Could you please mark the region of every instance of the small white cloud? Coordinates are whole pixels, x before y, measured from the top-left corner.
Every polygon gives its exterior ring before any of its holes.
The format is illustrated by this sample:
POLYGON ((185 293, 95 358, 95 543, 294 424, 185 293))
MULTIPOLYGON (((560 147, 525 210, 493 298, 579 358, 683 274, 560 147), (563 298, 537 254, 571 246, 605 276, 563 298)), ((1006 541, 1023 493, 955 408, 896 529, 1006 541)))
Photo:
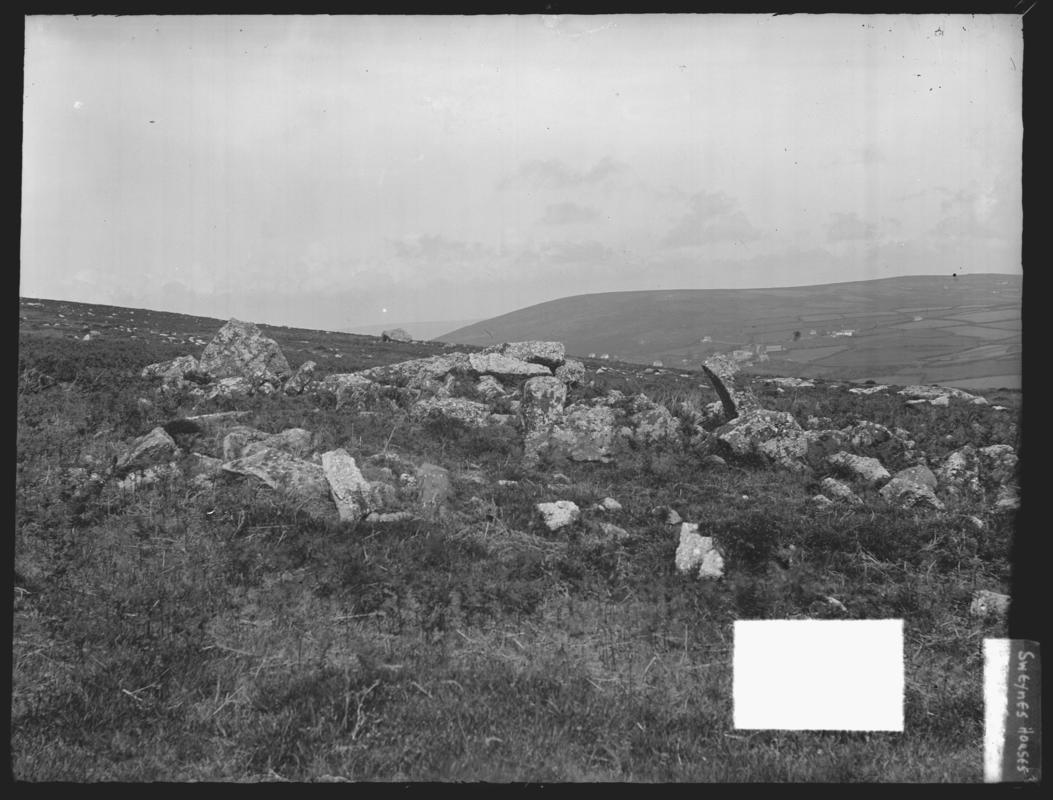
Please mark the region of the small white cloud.
POLYGON ((84 103, 83 102, 79 100, 75 100, 73 104, 73 109, 77 110, 81 109, 84 105, 84 103))

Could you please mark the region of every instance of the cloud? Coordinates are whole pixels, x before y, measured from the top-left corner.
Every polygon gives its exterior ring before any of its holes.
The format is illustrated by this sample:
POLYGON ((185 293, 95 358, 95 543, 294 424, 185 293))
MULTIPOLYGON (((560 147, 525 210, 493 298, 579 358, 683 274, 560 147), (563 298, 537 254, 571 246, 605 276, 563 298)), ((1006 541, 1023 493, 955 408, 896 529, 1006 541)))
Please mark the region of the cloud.
POLYGON ((595 185, 629 170, 628 166, 610 157, 604 157, 591 167, 583 170, 575 168, 558 159, 535 159, 524 162, 513 177, 502 182, 501 188, 505 188, 513 181, 517 179, 554 188, 564 188, 595 185))
POLYGON ((599 211, 593 207, 583 206, 573 202, 562 202, 548 205, 539 223, 549 225, 561 225, 585 223, 594 221, 599 218, 599 211))
POLYGON ((422 234, 424 235, 406 237, 389 242, 397 258, 408 260, 448 262, 453 261, 474 260, 493 256, 494 252, 491 248, 481 243, 449 239, 439 234, 422 234))
POLYGON ((664 237, 663 244, 668 247, 698 246, 712 243, 757 240, 761 234, 749 221, 744 212, 736 209, 736 201, 721 192, 712 193, 701 191, 692 196, 688 202, 689 210, 685 215, 664 237))
POLYGON ((831 241, 871 240, 877 237, 878 231, 876 224, 863 221, 854 213, 833 213, 827 227, 827 238, 831 241))

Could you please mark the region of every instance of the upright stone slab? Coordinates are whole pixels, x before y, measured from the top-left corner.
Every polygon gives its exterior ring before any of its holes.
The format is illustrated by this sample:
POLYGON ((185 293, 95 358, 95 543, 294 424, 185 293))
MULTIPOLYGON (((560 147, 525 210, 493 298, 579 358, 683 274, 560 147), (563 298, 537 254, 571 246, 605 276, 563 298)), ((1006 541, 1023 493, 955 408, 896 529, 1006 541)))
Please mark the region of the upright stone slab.
POLYGON ((341 521, 348 522, 357 522, 373 510, 370 506, 371 487, 357 466, 355 460, 342 448, 322 454, 322 468, 341 521))

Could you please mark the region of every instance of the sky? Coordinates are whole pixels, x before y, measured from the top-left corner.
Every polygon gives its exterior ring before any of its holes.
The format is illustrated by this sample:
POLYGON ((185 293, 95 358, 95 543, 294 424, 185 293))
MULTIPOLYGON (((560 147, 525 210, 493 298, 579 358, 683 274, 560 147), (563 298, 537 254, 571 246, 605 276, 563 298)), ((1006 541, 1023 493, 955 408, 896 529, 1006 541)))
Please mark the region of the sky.
POLYGON ((1021 273, 1022 23, 1015 15, 654 15, 591 16, 26 16, 20 295, 157 309, 319 329, 438 320, 479 320, 568 295, 626 290, 736 288, 818 284, 915 274, 1021 273))

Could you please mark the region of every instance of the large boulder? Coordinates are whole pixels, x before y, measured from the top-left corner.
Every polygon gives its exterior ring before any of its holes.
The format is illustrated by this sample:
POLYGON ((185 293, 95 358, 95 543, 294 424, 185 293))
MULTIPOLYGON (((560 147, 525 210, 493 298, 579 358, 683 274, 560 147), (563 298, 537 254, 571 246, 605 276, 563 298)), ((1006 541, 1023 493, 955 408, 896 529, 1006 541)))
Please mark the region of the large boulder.
POLYGON ((380 366, 360 371, 358 375, 382 384, 392 384, 408 388, 432 390, 436 389, 436 383, 452 373, 457 374, 470 372, 469 355, 460 351, 419 359, 415 359, 388 365, 380 366))
POLYGON ((276 341, 263 335, 255 324, 231 319, 215 336, 205 348, 200 359, 201 370, 216 378, 242 377, 254 384, 265 382, 275 383, 289 376, 292 372, 285 357, 276 341))
POLYGON ((541 376, 547 376, 552 374, 551 370, 546 366, 499 353, 472 353, 468 355, 470 371, 477 375, 491 375, 504 379, 541 376))
POLYGON ((426 398, 419 401, 413 406, 411 413, 415 418, 424 419, 431 417, 440 417, 454 420, 471 427, 483 427, 489 424, 491 412, 489 407, 485 404, 462 398, 447 397, 445 398, 426 398))
POLYGON ((412 342, 413 340, 412 336, 403 329, 399 328, 387 330, 382 332, 381 337, 382 341, 408 342, 412 342))
POLYGON ((889 480, 891 475, 878 459, 864 456, 859 456, 842 451, 831 455, 826 462, 832 467, 850 476, 854 480, 859 481, 869 486, 877 486, 889 480))
POLYGON ((285 394, 290 395, 297 395, 303 393, 307 387, 313 380, 317 365, 314 361, 309 360, 301 364, 289 379, 285 382, 284 389, 285 394))
POLYGON ((552 426, 538 443, 539 449, 546 449, 554 455, 565 457, 575 461, 600 462, 610 462, 616 439, 616 414, 610 407, 575 404, 564 409, 562 419, 552 426))
POLYGON ((890 504, 905 508, 928 507, 938 510, 944 510, 944 504, 936 496, 932 488, 936 485, 936 478, 926 467, 918 466, 898 472, 878 493, 890 504))
POLYGON ((677 442, 681 441, 680 423, 665 406, 652 403, 648 408, 638 411, 630 417, 634 440, 641 444, 647 445, 662 441, 670 441, 677 442))
POLYGON ((567 359, 564 363, 556 368, 554 372, 555 376, 569 386, 576 386, 583 383, 586 375, 585 367, 583 363, 577 360, 571 359, 567 359))
POLYGON ((716 437, 736 455, 741 457, 751 455, 759 456, 763 461, 791 470, 799 470, 807 468, 803 461, 808 451, 808 437, 791 413, 763 409, 755 409, 741 414, 717 430, 716 437))
POLYGON ((136 439, 124 455, 119 458, 115 466, 116 475, 121 476, 132 471, 171 461, 178 454, 178 447, 170 435, 161 427, 156 427, 145 435, 136 439))
POLYGON ((223 474, 235 477, 252 477, 273 489, 287 492, 299 501, 299 506, 312 517, 326 519, 335 516, 332 504, 329 500, 329 486, 322 467, 318 464, 299 458, 280 450, 271 448, 222 464, 223 474))
POLYGON ((312 384, 314 392, 319 396, 335 398, 338 409, 348 404, 359 405, 377 393, 378 387, 373 380, 361 373, 337 373, 328 375, 323 379, 312 384))
POLYGON ((357 522, 374 510, 372 502, 372 488, 370 483, 363 475, 353 458, 342 448, 322 453, 322 470, 341 522, 357 522))
POLYGON ((554 370, 565 362, 565 347, 563 343, 555 341, 524 341, 520 342, 511 342, 486 348, 483 352, 495 352, 525 361, 540 364, 554 370))

